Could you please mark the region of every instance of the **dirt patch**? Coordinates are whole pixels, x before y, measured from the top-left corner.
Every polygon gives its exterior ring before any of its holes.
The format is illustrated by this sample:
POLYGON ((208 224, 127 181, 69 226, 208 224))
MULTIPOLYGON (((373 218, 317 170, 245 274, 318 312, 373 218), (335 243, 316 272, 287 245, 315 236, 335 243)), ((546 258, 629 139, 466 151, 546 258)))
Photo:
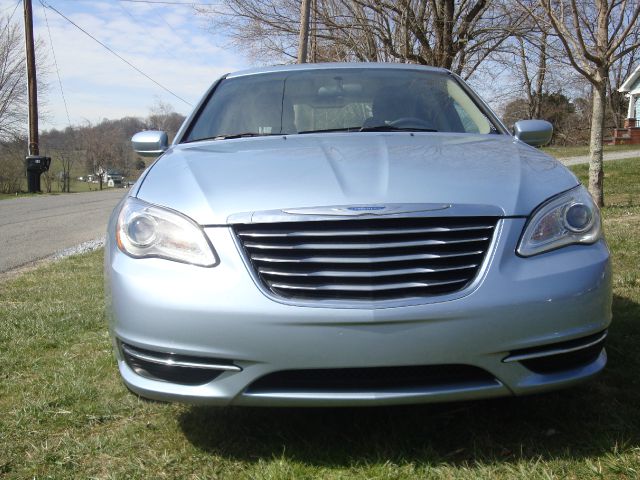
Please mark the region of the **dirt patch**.
POLYGON ((7 281, 12 280, 25 273, 35 270, 40 267, 51 263, 55 260, 53 256, 39 259, 33 261, 26 264, 21 265, 4 272, 0 272, 0 283, 3 283, 7 281))

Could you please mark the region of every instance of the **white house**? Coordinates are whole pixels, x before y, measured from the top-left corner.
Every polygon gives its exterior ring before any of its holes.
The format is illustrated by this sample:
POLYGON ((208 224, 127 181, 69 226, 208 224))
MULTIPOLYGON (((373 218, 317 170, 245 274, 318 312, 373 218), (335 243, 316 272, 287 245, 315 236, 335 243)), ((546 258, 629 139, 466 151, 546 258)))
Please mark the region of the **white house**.
POLYGON ((624 82, 618 91, 627 94, 625 95, 629 100, 627 116, 624 124, 624 128, 614 130, 613 141, 614 144, 640 144, 640 102, 637 101, 640 96, 640 64, 624 82))

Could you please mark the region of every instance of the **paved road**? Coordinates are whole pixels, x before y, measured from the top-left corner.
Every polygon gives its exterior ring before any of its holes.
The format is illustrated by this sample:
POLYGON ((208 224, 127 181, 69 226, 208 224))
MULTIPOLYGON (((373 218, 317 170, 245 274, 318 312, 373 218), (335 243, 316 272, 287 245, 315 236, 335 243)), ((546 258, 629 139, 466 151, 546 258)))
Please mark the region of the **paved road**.
POLYGON ((124 189, 110 189, 105 191, 62 195, 47 195, 0 200, 0 273, 52 255, 61 250, 89 241, 103 238, 110 213, 121 198, 128 192, 124 189))
MULTIPOLYGON (((607 152, 604 153, 604 160, 607 161, 625 159, 629 158, 640 157, 640 150, 629 150, 631 151, 607 152)), ((569 166, 571 165, 584 164, 589 163, 590 156, 586 155, 585 156, 567 157, 562 157, 556 158, 565 165, 569 166)))

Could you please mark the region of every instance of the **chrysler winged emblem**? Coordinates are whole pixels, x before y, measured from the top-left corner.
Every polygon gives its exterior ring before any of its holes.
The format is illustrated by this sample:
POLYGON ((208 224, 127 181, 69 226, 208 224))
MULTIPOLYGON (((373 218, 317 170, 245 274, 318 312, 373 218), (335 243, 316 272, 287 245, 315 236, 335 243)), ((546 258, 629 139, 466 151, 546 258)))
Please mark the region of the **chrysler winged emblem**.
POLYGON ((450 208, 451 204, 421 204, 365 204, 345 205, 283 209, 283 213, 298 215, 342 216, 387 215, 438 210, 450 208))

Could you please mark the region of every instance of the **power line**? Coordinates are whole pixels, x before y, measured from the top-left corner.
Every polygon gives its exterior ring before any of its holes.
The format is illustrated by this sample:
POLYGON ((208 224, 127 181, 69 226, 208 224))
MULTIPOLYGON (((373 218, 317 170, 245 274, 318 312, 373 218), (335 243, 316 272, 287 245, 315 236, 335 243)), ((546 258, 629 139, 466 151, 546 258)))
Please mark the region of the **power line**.
POLYGON ((18 0, 11 14, 8 18, 3 30, 2 35, 4 35, 7 31, 15 14, 16 11, 22 0, 18 0))
POLYGON ((54 7, 49 4, 47 4, 40 0, 43 5, 56 13, 104 48, 117 57, 136 71, 155 84, 179 100, 192 107, 192 104, 187 101, 157 81, 116 52, 108 46, 99 40, 83 28, 74 22, 54 7))
POLYGON ((14 8, 12 15, 12 17, 14 13, 17 8, 17 7, 22 1, 23 0, 19 0, 16 4, 15 7, 11 5, 0 10, 0 12, 4 12, 10 10, 8 9, 14 8))
MULTIPOLYGON (((119 4, 120 9, 122 9, 137 25, 141 22, 121 4, 119 4)), ((177 36, 178 35, 174 32, 177 30, 170 25, 164 19, 161 15, 158 15, 158 18, 164 22, 171 30, 173 34, 177 36)), ((172 50, 166 50, 166 51, 170 56, 176 60, 180 60, 170 51, 172 50)), ((180 37, 180 39, 184 44, 184 42, 180 37)), ((155 38, 153 39, 157 41, 155 38)))
POLYGON ((50 44, 59 85, 64 105, 69 127, 71 127, 70 117, 67 103, 62 84, 58 66, 50 28, 47 15, 45 5, 41 0, 40 4, 41 3, 43 10, 45 21, 47 27, 50 44))
MULTIPOLYGON (((5 25, 0 36, 4 36, 7 32, 10 26, 11 26, 11 22, 19 5, 22 3, 22 0, 18 0, 10 16, 8 17, 5 25)), ((12 7, 5 8, 7 9, 2 10, 3 12, 7 10, 12 7)))
POLYGON ((181 36, 176 33, 177 29, 168 22, 167 21, 162 15, 158 15, 158 17, 172 32, 173 33, 186 45, 186 42, 181 37, 181 36))
MULTIPOLYGON (((3 30, 2 35, 4 35, 7 31, 18 7, 22 2, 22 0, 18 0, 18 1, 15 6, 13 11, 9 17, 8 18, 5 26, 3 30)), ((9 10, 8 9, 8 8, 4 10, 3 11, 9 10)))

